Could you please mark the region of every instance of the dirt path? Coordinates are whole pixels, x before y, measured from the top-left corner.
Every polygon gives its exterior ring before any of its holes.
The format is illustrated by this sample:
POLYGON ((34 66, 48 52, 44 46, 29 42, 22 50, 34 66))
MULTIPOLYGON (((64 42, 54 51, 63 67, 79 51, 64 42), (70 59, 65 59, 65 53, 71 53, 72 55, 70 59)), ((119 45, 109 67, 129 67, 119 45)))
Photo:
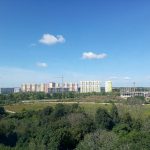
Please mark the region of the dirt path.
POLYGON ((4 110, 8 113, 12 113, 12 114, 16 113, 16 112, 8 110, 4 110))

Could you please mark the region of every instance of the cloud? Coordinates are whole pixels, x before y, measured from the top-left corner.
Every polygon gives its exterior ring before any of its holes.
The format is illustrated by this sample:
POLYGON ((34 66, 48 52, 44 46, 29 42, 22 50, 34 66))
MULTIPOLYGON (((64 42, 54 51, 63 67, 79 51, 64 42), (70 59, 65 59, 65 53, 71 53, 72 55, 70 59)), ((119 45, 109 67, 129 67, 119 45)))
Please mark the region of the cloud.
POLYGON ((103 59, 107 57, 107 54, 104 53, 98 54, 91 52, 85 52, 82 54, 82 58, 85 59, 103 59))
POLYGON ((61 35, 53 36, 55 35, 50 34, 46 33, 48 34, 43 34, 42 38, 39 40, 40 43, 48 45, 51 45, 59 43, 64 43, 65 42, 65 38, 61 35))
POLYGON ((126 80, 130 80, 132 78, 127 76, 122 79, 126 80))
POLYGON ((43 67, 44 68, 48 67, 48 64, 44 62, 38 62, 37 65, 39 67, 43 67))

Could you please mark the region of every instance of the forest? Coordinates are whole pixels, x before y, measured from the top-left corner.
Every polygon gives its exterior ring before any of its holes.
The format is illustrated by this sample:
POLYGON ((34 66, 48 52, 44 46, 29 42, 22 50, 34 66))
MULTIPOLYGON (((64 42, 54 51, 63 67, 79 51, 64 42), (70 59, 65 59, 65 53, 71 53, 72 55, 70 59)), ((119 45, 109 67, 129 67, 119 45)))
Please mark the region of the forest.
POLYGON ((62 104, 58 104, 54 107, 48 106, 43 109, 37 111, 33 110, 24 110, 20 113, 10 114, 6 113, 4 107, 0 106, 0 149, 3 150, 150 150, 150 117, 142 118, 135 118, 131 116, 129 112, 125 113, 121 116, 118 112, 118 109, 113 102, 110 110, 103 108, 97 108, 95 115, 87 114, 83 108, 77 104, 67 105, 62 104))

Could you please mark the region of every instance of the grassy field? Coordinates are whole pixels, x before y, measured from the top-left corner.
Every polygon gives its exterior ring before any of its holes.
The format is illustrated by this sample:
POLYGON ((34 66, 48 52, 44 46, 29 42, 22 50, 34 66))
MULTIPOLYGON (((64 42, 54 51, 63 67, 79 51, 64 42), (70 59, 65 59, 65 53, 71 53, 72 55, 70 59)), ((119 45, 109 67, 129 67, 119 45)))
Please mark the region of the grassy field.
MULTIPOLYGON (((55 102, 45 103, 39 102, 41 103, 20 103, 9 105, 4 106, 6 110, 17 112, 20 112, 24 110, 38 110, 42 109, 47 106, 50 106, 55 107, 55 105, 59 103, 55 102)), ((83 107, 86 112, 93 114, 95 114, 97 108, 100 107, 105 107, 106 109, 110 109, 111 107, 111 105, 109 104, 93 103, 88 102, 84 103, 82 103, 82 102, 78 104, 82 107, 83 107)), ((68 105, 72 105, 73 103, 66 102, 63 104, 68 105)))
MULTIPOLYGON (((136 105, 132 106, 120 104, 117 104, 118 110, 120 115, 122 115, 127 112, 130 112, 131 115, 136 118, 144 118, 150 116, 150 105, 136 105)), ((20 112, 24 110, 39 110, 45 108, 43 107, 49 106, 56 107, 54 106, 58 103, 57 102, 45 103, 41 102, 39 103, 20 103, 9 105, 4 106, 6 110, 17 112, 20 112)), ((84 109, 86 113, 93 115, 94 115, 97 109, 97 108, 101 107, 105 108, 109 110, 111 109, 111 104, 107 104, 87 102, 82 102, 78 104, 84 109)), ((73 103, 66 102, 65 105, 72 105, 73 103)))
POLYGON ((50 103, 16 103, 18 104, 13 104, 4 106, 5 109, 8 110, 16 112, 20 112, 24 110, 38 110, 42 109, 47 106, 53 106, 53 107, 57 104, 53 103, 49 104, 50 103))

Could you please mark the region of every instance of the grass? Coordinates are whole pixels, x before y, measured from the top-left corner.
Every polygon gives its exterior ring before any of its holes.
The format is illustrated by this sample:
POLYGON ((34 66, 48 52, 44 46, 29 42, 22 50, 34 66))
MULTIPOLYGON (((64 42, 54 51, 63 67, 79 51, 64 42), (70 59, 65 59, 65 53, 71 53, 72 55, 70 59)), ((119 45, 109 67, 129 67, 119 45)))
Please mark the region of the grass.
MULTIPOLYGON (((119 104, 117 105, 120 116, 127 112, 129 112, 133 117, 138 118, 145 118, 149 116, 150 116, 150 105, 135 105, 133 106, 129 105, 119 104)), ((6 110, 17 112, 20 112, 24 110, 38 110, 42 109, 47 106, 49 106, 56 107, 54 106, 58 103, 57 102, 45 103, 41 102, 39 103, 20 103, 9 105, 4 106, 6 110)), ((82 102, 78 104, 84 108, 85 112, 89 114, 94 115, 97 109, 97 108, 101 107, 105 108, 109 110, 111 109, 111 104, 94 103, 87 102, 83 103, 82 102)), ((72 105, 69 103, 65 103, 65 105, 72 105)))
POLYGON ((47 106, 53 106, 57 105, 52 103, 51 104, 47 103, 24 103, 26 104, 22 103, 18 103, 16 104, 6 105, 3 107, 7 110, 13 111, 16 112, 20 112, 24 110, 38 110, 42 109, 47 106))
MULTIPOLYGON (((56 107, 54 106, 58 103, 57 102, 45 103, 42 102, 38 103, 19 103, 15 104, 7 105, 4 106, 6 110, 8 110, 16 112, 20 112, 25 109, 26 110, 37 110, 42 109, 47 106, 49 106, 56 107)), ((80 106, 83 107, 86 112, 89 112, 94 113, 98 107, 105 107, 107 109, 109 104, 94 103, 90 103, 86 102, 88 103, 79 103, 80 106)), ((65 105, 70 105, 73 103, 65 103, 65 105)))
POLYGON ((110 110, 111 106, 110 104, 103 104, 99 103, 91 104, 85 103, 87 104, 81 103, 80 106, 84 108, 85 112, 87 112, 89 114, 94 115, 95 114, 97 109, 100 107, 105 108, 109 110, 110 110))

